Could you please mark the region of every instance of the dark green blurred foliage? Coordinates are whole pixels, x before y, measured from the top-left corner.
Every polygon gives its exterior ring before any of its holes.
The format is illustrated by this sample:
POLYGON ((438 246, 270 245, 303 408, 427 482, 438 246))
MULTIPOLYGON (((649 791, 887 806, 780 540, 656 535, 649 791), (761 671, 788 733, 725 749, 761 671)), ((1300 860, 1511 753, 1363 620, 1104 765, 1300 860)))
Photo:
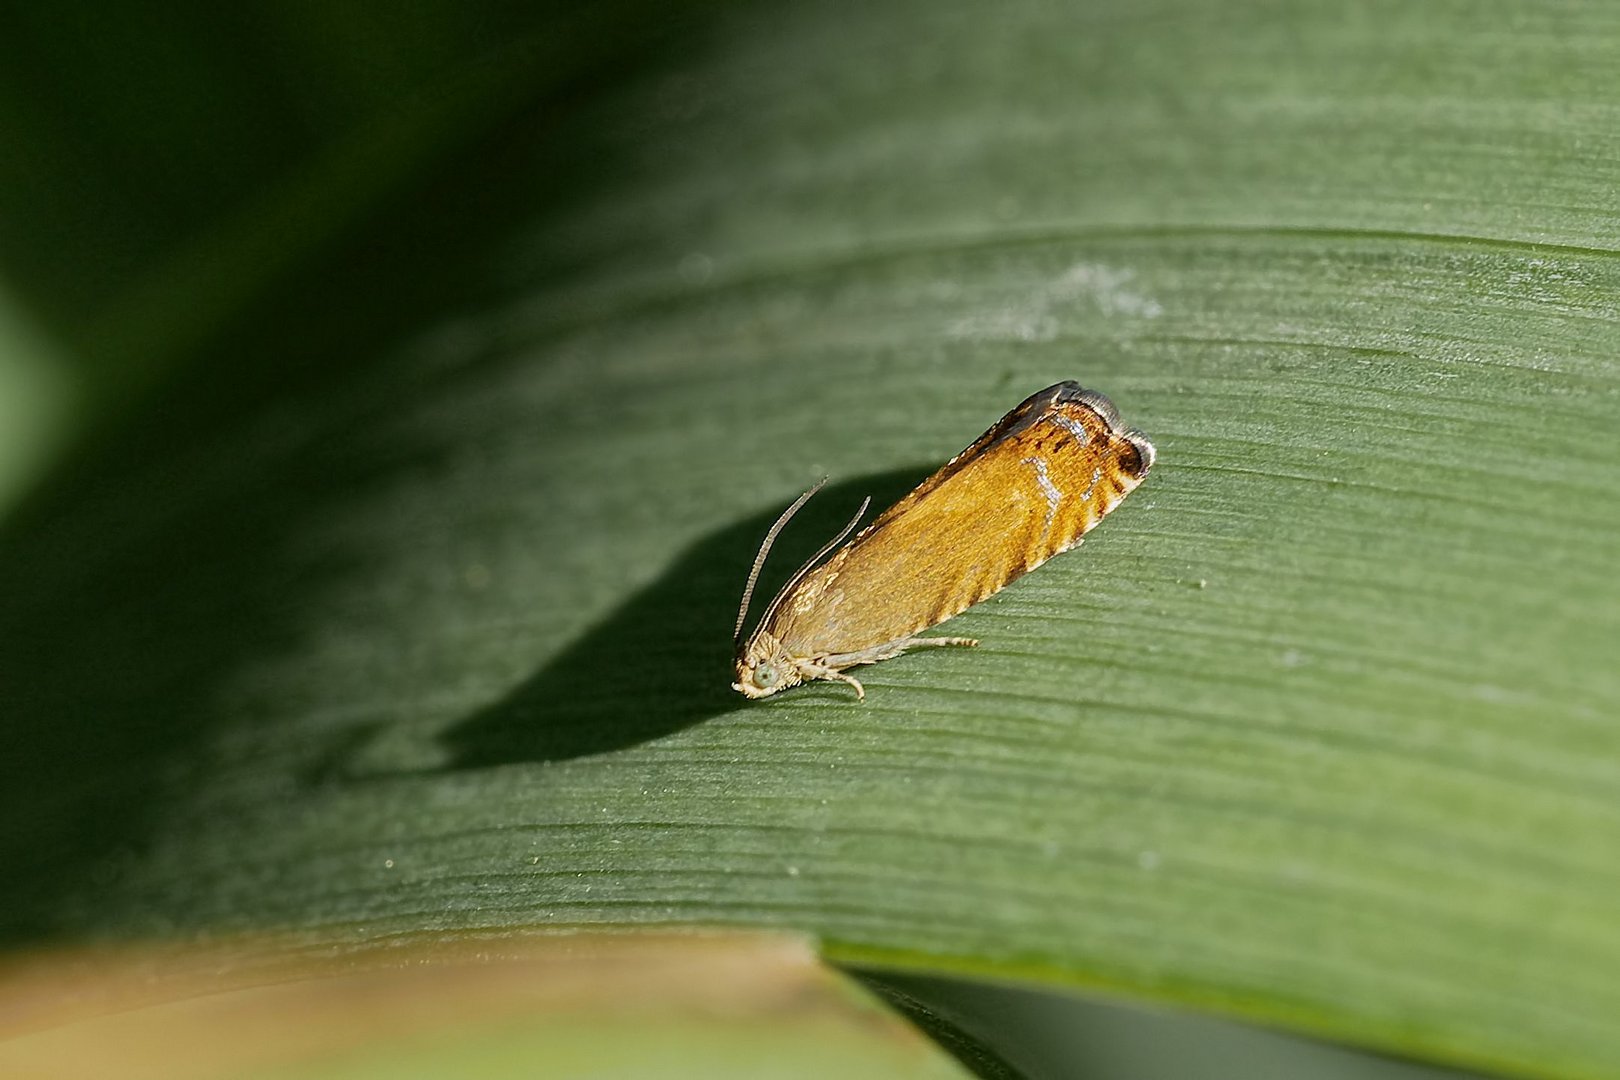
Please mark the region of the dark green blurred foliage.
POLYGON ((0 243, 10 276, 53 322, 70 328, 185 244, 205 235, 375 123, 416 109, 420 96, 437 94, 513 36, 533 33, 540 5, 431 3, 377 7, 334 4, 190 4, 165 5, 66 4, 10 6, 0 44, 0 86, 10 149, 0 160, 0 243))
MULTIPOLYGON (((591 4, 433 1, 417 4, 245 3, 7 5, 0 15, 0 274, 62 350, 93 407, 138 391, 215 341, 231 321, 308 272, 311 259, 335 251, 437 176, 456 170, 458 157, 519 117, 543 127, 574 97, 636 65, 650 43, 685 31, 703 5, 669 9, 639 0, 591 4)), ((379 250, 355 267, 355 293, 397 269, 397 251, 379 250)), ((418 217, 388 220, 390 233, 434 223, 420 204, 418 217)), ((463 230, 489 218, 440 207, 463 230)))

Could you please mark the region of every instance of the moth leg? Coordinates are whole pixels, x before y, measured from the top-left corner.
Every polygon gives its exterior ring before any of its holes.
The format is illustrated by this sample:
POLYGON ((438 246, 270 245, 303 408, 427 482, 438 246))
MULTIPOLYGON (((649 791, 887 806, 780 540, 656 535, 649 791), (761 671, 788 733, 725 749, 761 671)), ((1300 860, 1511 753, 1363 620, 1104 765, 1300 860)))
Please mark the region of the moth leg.
POLYGON ((854 688, 860 701, 864 701, 864 688, 858 679, 845 673, 842 669, 865 664, 871 664, 896 657, 912 648, 935 646, 976 646, 980 643, 976 639, 957 637, 935 638, 907 637, 853 653, 824 655, 812 660, 796 660, 795 665, 800 676, 806 680, 826 679, 844 682, 854 688))
POLYGON ((796 669, 805 680, 826 679, 840 681, 846 683, 855 689, 859 701, 864 702, 864 688, 858 679, 834 668, 821 663, 800 660, 795 662, 796 669))
POLYGON ((897 657, 910 649, 934 646, 978 646, 978 639, 956 637, 932 638, 919 637, 906 637, 856 652, 831 655, 819 658, 823 665, 843 668, 865 664, 871 664, 897 657))
POLYGON ((927 638, 921 637, 911 637, 892 643, 884 648, 894 648, 898 650, 894 655, 909 649, 932 646, 955 646, 976 647, 980 642, 976 639, 960 637, 927 638))
POLYGON ((836 671, 829 670, 825 677, 844 682, 853 687, 857 694, 857 701, 864 702, 864 687, 858 679, 852 676, 836 671))

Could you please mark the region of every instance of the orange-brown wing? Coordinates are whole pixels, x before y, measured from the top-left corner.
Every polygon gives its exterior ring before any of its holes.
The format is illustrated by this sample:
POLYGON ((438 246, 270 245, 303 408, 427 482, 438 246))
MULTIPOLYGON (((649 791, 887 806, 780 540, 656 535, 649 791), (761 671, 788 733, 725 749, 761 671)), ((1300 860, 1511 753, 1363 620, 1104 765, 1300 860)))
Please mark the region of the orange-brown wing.
POLYGON ((1068 550, 1139 483, 1153 462, 1154 449, 1144 437, 1123 427, 1112 403, 1104 395, 1065 381, 1029 397, 970 446, 888 510, 785 595, 764 628, 796 658, 860 651, 903 638, 958 614, 1059 553, 1068 550))

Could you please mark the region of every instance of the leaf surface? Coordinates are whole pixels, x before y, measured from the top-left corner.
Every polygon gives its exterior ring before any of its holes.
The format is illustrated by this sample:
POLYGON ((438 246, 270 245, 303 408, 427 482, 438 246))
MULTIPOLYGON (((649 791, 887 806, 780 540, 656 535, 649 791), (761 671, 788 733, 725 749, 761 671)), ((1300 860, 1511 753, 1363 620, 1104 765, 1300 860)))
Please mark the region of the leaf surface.
POLYGON ((1620 590, 1614 540, 1620 520, 1619 16, 1605 4, 1117 4, 943 10, 926 4, 717 13, 701 40, 500 138, 395 220, 244 320, 228 369, 248 373, 249 397, 205 376, 15 522, 0 546, 0 690, 16 750, 0 768, 10 930, 21 935, 276 928, 344 942, 426 930, 712 924, 808 930, 845 961, 1036 979, 1211 1009, 1441 1061, 1571 1078, 1620 1071, 1620 729, 1620 590), (795 522, 772 565, 779 579, 870 493, 884 506, 1034 389, 1068 377, 1106 392, 1160 450, 1149 481, 1082 545, 946 625, 981 649, 910 656, 869 668, 864 708, 830 685, 749 706, 725 687, 734 604, 756 542, 782 505, 824 472, 836 479, 795 522))

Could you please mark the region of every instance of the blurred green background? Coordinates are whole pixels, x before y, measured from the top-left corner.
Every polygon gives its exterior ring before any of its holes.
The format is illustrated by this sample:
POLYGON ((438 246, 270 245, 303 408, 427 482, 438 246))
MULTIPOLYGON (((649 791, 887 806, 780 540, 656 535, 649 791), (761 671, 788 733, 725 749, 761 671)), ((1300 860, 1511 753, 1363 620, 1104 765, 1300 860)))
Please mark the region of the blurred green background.
POLYGON ((725 924, 800 932, 1033 1076, 1415 1076, 1427 1066, 1094 997, 1207 1011, 1453 1067, 1571 1078, 1619 1074, 1620 734, 1615 526, 1619 525, 1620 10, 1604 3, 689 4, 13 6, 0 16, 0 827, 0 933, 16 946, 291 929, 316 948, 407 934, 725 924), (960 621, 988 646, 977 656, 914 658, 873 670, 866 710, 817 689, 752 710, 725 691, 725 631, 751 548, 776 510, 823 471, 837 477, 779 556, 788 565, 866 492, 893 497, 1032 390, 1063 377, 1106 390, 1161 449, 1153 480, 1084 546, 960 621))
MULTIPOLYGON (((662 14, 645 4, 323 4, 169 5, 154 11, 94 2, 35 9, 15 5, 5 12, 0 71, 7 152, 0 162, 0 247, 6 266, 4 374, 8 415, 0 450, 0 492, 19 493, 42 466, 42 447, 54 447, 144 395, 180 367, 201 364, 226 327, 383 218, 423 184, 456 169, 456 158, 522 110, 556 102, 633 62, 641 50, 702 14, 701 4, 662 14)), ((387 291, 354 281, 354 303, 387 291)), ((288 355, 278 366, 297 369, 301 359, 288 355)))

